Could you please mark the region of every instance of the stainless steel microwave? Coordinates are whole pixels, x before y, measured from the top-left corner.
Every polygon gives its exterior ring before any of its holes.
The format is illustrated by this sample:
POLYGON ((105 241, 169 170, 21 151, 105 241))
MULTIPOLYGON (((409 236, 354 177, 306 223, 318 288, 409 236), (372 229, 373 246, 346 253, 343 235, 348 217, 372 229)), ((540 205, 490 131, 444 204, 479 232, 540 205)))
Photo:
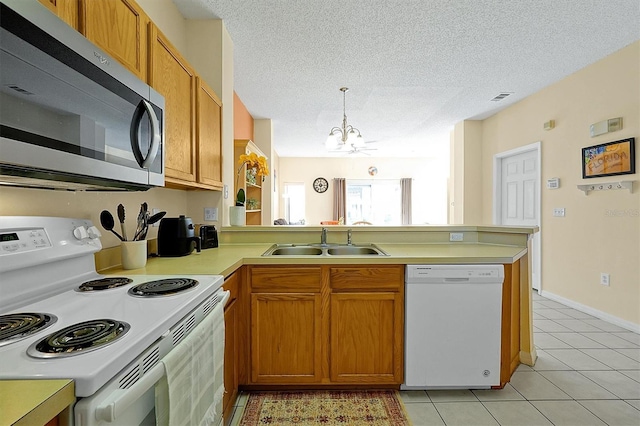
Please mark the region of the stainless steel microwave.
POLYGON ((96 190, 142 190, 164 185, 164 97, 61 20, 36 0, 2 0, 0 14, 0 184, 50 188, 96 190))

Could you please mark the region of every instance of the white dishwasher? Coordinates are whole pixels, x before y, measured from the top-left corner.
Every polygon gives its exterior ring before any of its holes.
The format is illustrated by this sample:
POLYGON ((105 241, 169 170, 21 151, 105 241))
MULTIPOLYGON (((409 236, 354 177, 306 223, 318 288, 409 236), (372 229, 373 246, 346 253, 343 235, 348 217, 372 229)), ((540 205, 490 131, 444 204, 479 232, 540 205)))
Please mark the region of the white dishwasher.
POLYGON ((405 279, 406 284, 405 325, 405 382, 401 389, 422 389, 489 388, 500 384, 501 316, 502 304, 502 286, 504 278, 504 265, 407 265, 405 279))

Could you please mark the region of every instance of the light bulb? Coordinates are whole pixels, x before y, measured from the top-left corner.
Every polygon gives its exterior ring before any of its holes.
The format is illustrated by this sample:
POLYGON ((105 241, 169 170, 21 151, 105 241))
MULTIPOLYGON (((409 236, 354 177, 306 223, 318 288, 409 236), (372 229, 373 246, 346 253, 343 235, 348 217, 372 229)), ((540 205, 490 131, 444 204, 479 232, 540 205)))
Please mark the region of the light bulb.
POLYGON ((326 143, 325 142, 326 149, 331 150, 335 149, 337 146, 337 135, 332 132, 331 132, 327 138, 326 143))
POLYGON ((353 145, 358 148, 363 148, 365 147, 365 143, 363 137, 359 134, 358 134, 353 145))
POLYGON ((348 132, 347 143, 351 145, 355 144, 357 139, 357 135, 355 131, 353 129, 348 132))

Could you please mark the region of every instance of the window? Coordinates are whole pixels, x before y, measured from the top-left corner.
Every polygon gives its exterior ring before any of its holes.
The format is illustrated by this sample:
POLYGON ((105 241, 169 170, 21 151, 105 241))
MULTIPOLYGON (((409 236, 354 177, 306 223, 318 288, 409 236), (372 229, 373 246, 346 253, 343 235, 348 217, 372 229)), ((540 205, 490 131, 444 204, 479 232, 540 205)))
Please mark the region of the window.
POLYGON ((298 224, 305 224, 305 192, 304 183, 284 183, 284 192, 283 196, 284 200, 284 216, 288 223, 293 225, 298 224))
POLYGON ((362 180, 348 180, 346 183, 346 207, 347 215, 345 224, 353 224, 354 222, 365 221, 377 225, 402 225, 401 206, 401 192, 399 180, 378 180, 374 181, 362 180))

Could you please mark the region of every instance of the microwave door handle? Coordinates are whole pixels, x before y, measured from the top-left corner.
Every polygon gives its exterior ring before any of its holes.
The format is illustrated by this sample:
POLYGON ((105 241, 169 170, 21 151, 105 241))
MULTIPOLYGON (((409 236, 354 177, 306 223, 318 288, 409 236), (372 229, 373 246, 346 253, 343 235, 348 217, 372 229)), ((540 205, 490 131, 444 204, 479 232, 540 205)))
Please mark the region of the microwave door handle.
POLYGON ((147 169, 152 165, 156 158, 161 138, 159 121, 151 104, 143 98, 136 108, 132 120, 130 130, 130 141, 134 156, 138 164, 143 168, 147 169), (150 119, 152 136, 150 145, 146 156, 143 156, 140 147, 138 131, 144 112, 147 112, 150 119))

